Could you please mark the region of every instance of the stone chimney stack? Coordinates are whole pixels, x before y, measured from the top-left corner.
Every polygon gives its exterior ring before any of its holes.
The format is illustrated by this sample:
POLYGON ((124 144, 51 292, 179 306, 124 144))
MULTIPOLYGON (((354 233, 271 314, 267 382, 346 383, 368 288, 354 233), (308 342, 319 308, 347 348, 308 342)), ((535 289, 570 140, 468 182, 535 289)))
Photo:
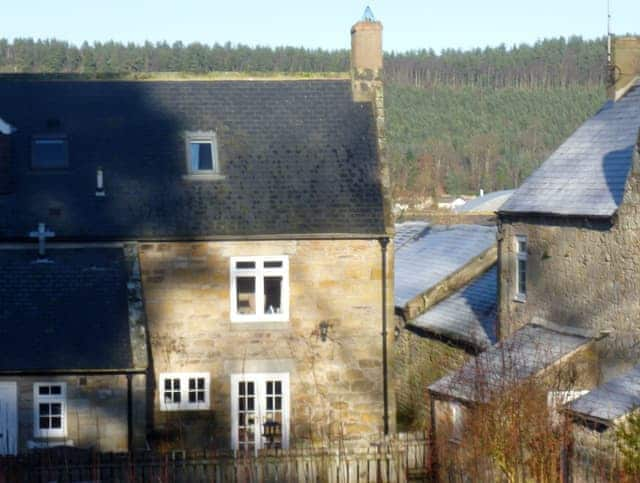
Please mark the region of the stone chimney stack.
POLYGON ((383 58, 382 41, 382 24, 375 19, 371 10, 368 6, 362 19, 351 28, 351 73, 354 102, 368 102, 375 101, 377 91, 382 89, 383 58))
POLYGON ((621 98, 640 76, 640 37, 616 37, 613 42, 613 65, 610 67, 611 77, 608 90, 609 98, 616 101, 621 98))
POLYGON ((11 135, 13 131, 12 127, 0 119, 0 195, 10 193, 12 189, 11 174, 11 135))

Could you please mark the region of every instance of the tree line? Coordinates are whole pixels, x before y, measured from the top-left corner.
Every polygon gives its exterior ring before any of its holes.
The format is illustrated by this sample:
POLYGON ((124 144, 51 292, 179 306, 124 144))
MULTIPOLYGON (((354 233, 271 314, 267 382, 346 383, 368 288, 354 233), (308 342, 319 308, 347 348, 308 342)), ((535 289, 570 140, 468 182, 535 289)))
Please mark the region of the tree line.
MULTIPOLYGON (((142 44, 112 42, 85 42, 80 46, 54 39, 19 38, 12 41, 0 38, 0 72, 49 72, 96 73, 163 71, 202 72, 221 71, 270 72, 341 72, 349 70, 349 50, 306 49, 299 47, 251 47, 240 44, 221 44, 149 42, 142 44)), ((467 86, 500 88, 509 87, 566 87, 576 85, 602 84, 606 77, 606 43, 604 39, 585 40, 580 37, 544 39, 532 45, 502 46, 467 51, 448 49, 438 54, 426 49, 399 53, 393 52, 385 54, 385 69, 387 81, 416 87, 467 86)))

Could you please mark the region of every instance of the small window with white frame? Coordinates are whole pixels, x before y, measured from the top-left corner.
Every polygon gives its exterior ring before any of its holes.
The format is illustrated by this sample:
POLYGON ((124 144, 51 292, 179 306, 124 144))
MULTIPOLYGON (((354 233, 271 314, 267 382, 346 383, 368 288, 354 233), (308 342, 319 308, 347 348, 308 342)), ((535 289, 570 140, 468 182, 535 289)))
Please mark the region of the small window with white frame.
POLYGON ((162 411, 205 410, 210 409, 210 377, 209 373, 160 373, 159 389, 160 397, 160 407, 162 411))
POLYGON ((528 246, 527 237, 523 235, 517 235, 515 238, 516 264, 515 269, 515 299, 519 301, 525 301, 527 290, 527 275, 528 253, 528 246))
POLYGON ((215 132, 211 131, 200 131, 196 132, 188 132, 186 135, 186 150, 188 165, 188 173, 192 175, 208 175, 218 173, 217 141, 215 132))
POLYGON ((231 321, 236 322, 267 322, 271 321, 282 322, 288 321, 289 315, 289 269, 287 256, 258 256, 256 257, 232 257, 230 270, 231 288, 230 292, 231 300, 231 321))
POLYGON ((34 436, 45 438, 62 437, 66 436, 66 383, 52 382, 34 383, 34 436))

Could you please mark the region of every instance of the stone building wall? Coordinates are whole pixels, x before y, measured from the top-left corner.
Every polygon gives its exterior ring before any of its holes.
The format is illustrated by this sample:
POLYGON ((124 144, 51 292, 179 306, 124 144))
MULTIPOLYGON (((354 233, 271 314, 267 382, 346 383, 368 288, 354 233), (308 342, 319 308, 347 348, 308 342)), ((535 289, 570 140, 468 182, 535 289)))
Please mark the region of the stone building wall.
POLYGON ((502 220, 500 248, 500 303, 499 307, 500 337, 505 337, 537 316, 556 323, 599 330, 611 330, 611 334, 597 344, 605 380, 635 365, 640 355, 640 162, 636 153, 631 175, 628 179, 623 202, 613 223, 581 220, 524 217, 509 217, 502 220), (526 235, 528 240, 527 285, 526 303, 515 301, 515 235, 526 235))
MULTIPOLYGON (((244 372, 288 372, 290 376, 290 447, 328 439, 357 439, 382 432, 383 417, 381 316, 382 312, 381 248, 378 240, 293 240, 289 241, 236 241, 140 244, 143 288, 156 385, 161 372, 208 372, 210 376, 210 409, 201 411, 160 411, 158 390, 153 391, 153 425, 157 444, 178 447, 229 447, 231 432, 230 375, 244 372), (231 323, 230 318, 230 256, 287 255, 289 259, 290 315, 288 322, 231 323), (321 341, 318 327, 322 321, 329 321, 328 341, 321 341)), ((388 248, 387 309, 389 327, 393 328, 392 244, 388 248)), ((392 396, 390 402, 390 423, 396 421, 392 396)), ((393 330, 390 330, 389 347, 391 356, 393 330)))
MULTIPOLYGON (((121 375, 63 375, 48 376, 23 376, 19 377, 3 376, 0 380, 17 382, 18 410, 18 450, 21 452, 31 448, 52 445, 67 444, 79 448, 93 448, 97 450, 107 452, 128 450, 127 375, 121 375), (58 438, 40 438, 34 436, 34 384, 61 382, 66 383, 66 436, 58 438)), ((146 439, 145 414, 145 376, 140 374, 132 375, 133 448, 144 448, 146 439)))
POLYGON ((394 364, 393 371, 396 388, 396 397, 398 424, 398 431, 405 431, 429 428, 430 422, 430 400, 427 390, 428 386, 447 374, 457 370, 472 356, 467 352, 446 342, 417 333, 405 327, 400 332, 394 344, 394 364))

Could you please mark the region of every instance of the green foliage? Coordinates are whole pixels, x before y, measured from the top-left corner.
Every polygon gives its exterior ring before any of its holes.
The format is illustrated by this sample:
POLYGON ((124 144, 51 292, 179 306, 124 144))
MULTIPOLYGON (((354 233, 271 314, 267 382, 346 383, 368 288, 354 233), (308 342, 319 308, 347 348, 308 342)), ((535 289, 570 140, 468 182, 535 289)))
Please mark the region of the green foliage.
POLYGON ((622 455, 622 461, 626 476, 633 477, 640 477, 640 411, 636 410, 630 414, 626 421, 617 428, 616 433, 616 438, 619 449, 622 455))
POLYGON ((605 90, 601 85, 577 86, 570 88, 508 88, 498 89, 467 87, 461 88, 446 87, 418 88, 391 84, 385 89, 387 132, 392 177, 397 195, 427 195, 435 190, 456 194, 477 192, 481 187, 486 191, 516 187, 567 137, 586 119, 595 113, 605 100, 605 90), (421 187, 415 184, 421 180, 417 173, 426 171, 432 174, 421 187))
MULTIPOLYGON (((385 54, 386 110, 389 155, 395 194, 412 198, 438 195, 443 192, 458 194, 516 187, 582 122, 596 111, 605 99, 606 52, 604 39, 587 40, 573 37, 539 41, 534 45, 504 46, 466 51, 446 50, 439 54, 429 50, 385 54)), ((80 48, 63 41, 26 39, 0 40, 0 72, 60 72, 97 74, 155 72, 179 72, 202 73, 217 71, 255 72, 343 72, 349 70, 349 52, 345 50, 328 51, 289 47, 251 47, 240 44, 219 44, 147 42, 142 45, 113 42, 83 43, 80 48)))

